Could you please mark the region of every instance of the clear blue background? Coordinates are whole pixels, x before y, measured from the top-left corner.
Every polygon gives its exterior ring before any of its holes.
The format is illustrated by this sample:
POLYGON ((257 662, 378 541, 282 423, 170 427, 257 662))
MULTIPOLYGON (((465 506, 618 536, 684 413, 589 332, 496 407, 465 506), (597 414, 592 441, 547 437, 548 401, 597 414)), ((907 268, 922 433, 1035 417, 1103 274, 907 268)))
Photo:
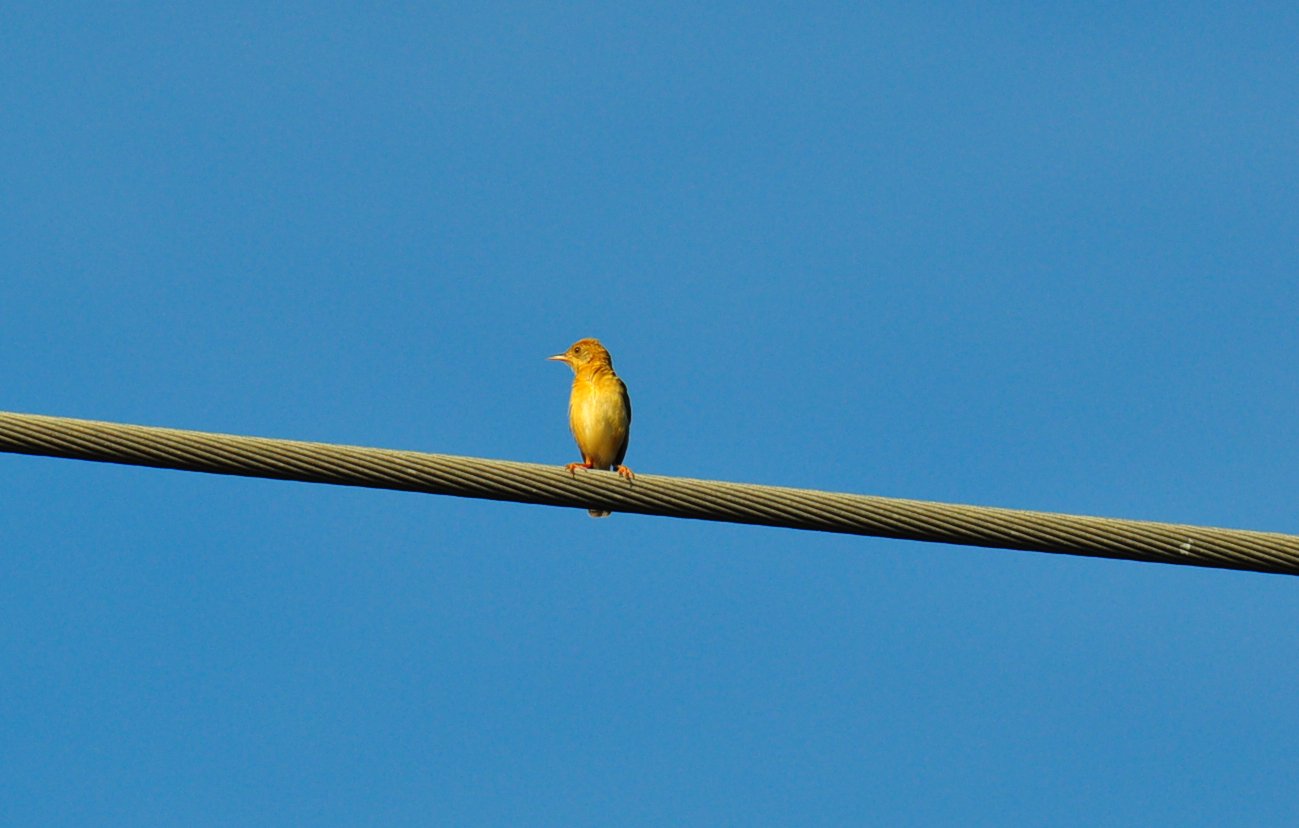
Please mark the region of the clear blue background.
MULTIPOLYGON (((1299 15, 1291 4, 889 4, 553 5, 14 3, 0 13, 0 410, 563 464, 578 458, 565 424, 569 371, 542 359, 585 335, 603 338, 636 403, 629 466, 654 473, 1288 532, 1298 531, 1299 15)), ((571 510, 0 455, 0 814, 7 825, 1284 824, 1298 820, 1299 581, 1281 577, 616 515, 598 522, 571 510)))

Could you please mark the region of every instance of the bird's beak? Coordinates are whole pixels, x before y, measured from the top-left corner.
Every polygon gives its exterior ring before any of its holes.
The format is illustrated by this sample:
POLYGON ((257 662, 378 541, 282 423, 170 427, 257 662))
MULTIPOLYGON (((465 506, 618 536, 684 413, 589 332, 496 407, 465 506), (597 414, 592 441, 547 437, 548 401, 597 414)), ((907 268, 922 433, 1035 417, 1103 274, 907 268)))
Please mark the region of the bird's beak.
POLYGON ((566 354, 558 354, 551 356, 545 358, 548 360, 555 361, 568 362, 568 358, 566 354))

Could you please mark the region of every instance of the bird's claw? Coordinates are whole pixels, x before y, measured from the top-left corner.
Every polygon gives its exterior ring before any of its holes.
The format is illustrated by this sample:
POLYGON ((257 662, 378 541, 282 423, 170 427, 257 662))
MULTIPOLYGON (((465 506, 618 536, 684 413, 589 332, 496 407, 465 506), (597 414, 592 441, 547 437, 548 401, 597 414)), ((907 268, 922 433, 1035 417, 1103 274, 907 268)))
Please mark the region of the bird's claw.
POLYGON ((616 469, 618 474, 626 479, 630 482, 634 479, 634 475, 631 469, 620 464, 616 469))
POLYGON ((576 468, 582 468, 587 469, 591 468, 591 463, 578 463, 577 462, 566 464, 565 468, 574 478, 576 475, 576 468))

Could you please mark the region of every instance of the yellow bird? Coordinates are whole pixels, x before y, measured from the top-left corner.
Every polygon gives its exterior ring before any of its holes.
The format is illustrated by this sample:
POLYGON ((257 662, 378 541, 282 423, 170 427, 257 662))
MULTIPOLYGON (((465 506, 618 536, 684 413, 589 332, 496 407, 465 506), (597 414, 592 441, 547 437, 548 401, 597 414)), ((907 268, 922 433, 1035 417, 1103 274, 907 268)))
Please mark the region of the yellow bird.
MULTIPOLYGON (((627 451, 631 418, 631 404, 625 384, 614 372, 609 353, 597 339, 585 338, 574 343, 566 352, 547 358, 570 365, 575 374, 569 404, 570 427, 584 462, 567 464, 566 469, 575 475, 577 468, 608 470, 615 469, 617 473, 630 481, 634 476, 631 470, 622 464, 627 451)), ((609 511, 592 509, 588 513, 593 517, 609 516, 609 511)))

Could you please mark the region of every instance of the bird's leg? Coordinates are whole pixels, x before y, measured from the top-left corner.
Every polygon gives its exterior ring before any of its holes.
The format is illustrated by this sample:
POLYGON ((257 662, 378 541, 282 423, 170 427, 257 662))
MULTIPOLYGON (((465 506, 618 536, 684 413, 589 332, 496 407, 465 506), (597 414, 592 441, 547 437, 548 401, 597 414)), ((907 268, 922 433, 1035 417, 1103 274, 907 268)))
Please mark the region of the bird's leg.
POLYGON ((565 466, 565 468, 571 475, 576 476, 576 469, 579 468, 589 469, 593 467, 593 463, 589 459, 582 463, 570 463, 565 466))
POLYGON ((623 465, 618 465, 616 470, 619 475, 630 481, 634 480, 634 475, 631 469, 623 465))

